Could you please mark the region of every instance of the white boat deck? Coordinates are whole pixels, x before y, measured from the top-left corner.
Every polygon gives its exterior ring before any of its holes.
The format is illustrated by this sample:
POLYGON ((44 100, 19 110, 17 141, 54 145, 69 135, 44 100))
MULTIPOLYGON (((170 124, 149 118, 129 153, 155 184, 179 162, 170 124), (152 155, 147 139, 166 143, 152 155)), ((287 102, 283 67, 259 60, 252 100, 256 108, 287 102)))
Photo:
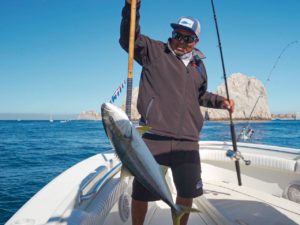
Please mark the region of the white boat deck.
MULTIPOLYGON (((284 199, 262 193, 246 187, 240 187, 230 184, 215 182, 205 182, 204 196, 194 199, 193 207, 199 209, 201 213, 191 213, 188 224, 189 225, 270 225, 295 225, 300 224, 300 205, 284 199)), ((172 223, 170 208, 167 204, 162 201, 157 201, 149 205, 149 209, 145 221, 144 225, 168 225, 172 223)), ((118 206, 114 206, 103 225, 117 225, 122 223, 120 219, 118 206)), ((124 224, 131 224, 131 217, 124 224)))
POLYGON ((208 202, 212 204, 220 214, 227 218, 230 224, 276 224, 293 225, 300 224, 300 205, 282 198, 279 198, 271 195, 267 195, 262 192, 259 192, 249 188, 241 186, 241 187, 229 184, 214 182, 205 182, 205 193, 204 195, 208 202))
MULTIPOLYGON (((162 224, 160 225, 168 224, 172 224, 172 222, 170 208, 168 205, 161 201, 156 202, 156 207, 151 213, 147 213, 149 214, 146 220, 144 225, 154 225, 162 224)), ((212 219, 210 215, 203 211, 204 212, 198 213, 191 213, 189 218, 188 225, 207 225, 207 224, 211 225, 215 225, 219 224, 217 223, 212 219)), ((198 206, 194 205, 195 209, 198 206)), ((227 224, 221 223, 225 225, 227 224)))
MULTIPOLYGON (((202 164, 202 176, 204 183, 204 196, 195 199, 193 207, 198 208, 201 212, 191 214, 188 225, 253 225, 281 225, 291 225, 300 224, 300 204, 282 198, 282 192, 290 182, 297 183, 299 179, 300 150, 250 144, 241 145, 239 149, 246 156, 265 160, 256 161, 249 167, 241 165, 243 186, 237 186, 236 174, 234 168, 234 164, 224 156, 224 152, 230 148, 230 144, 223 142, 201 142, 200 149, 202 164)), ((55 225, 121 225, 131 225, 130 206, 131 180, 120 183, 119 175, 120 163, 112 153, 106 153, 104 157, 100 154, 91 157, 75 165, 60 175, 47 185, 28 201, 5 225, 13 225, 19 224, 28 225, 38 225, 42 224, 55 225)), ((145 225, 172 225, 170 207, 160 200, 150 204, 146 218, 145 225)), ((175 199, 175 191, 171 179, 170 173, 167 174, 166 178, 175 199)))

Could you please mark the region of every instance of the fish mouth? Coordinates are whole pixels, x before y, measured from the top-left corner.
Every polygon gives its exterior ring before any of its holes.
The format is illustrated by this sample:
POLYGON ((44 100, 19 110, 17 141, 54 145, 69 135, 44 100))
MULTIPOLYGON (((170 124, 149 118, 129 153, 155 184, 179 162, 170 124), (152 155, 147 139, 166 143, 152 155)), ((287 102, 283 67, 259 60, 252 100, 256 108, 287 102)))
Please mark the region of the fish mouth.
POLYGON ((101 106, 101 111, 102 121, 105 132, 108 137, 110 136, 111 130, 113 128, 118 130, 126 137, 131 137, 132 135, 132 130, 131 123, 128 118, 124 111, 119 108, 116 106, 110 103, 103 103, 101 106))
POLYGON ((109 103, 103 103, 101 106, 101 111, 102 121, 106 119, 108 118, 106 117, 112 117, 110 116, 114 114, 114 110, 111 104, 109 103))
POLYGON ((106 123, 108 119, 107 116, 108 116, 108 112, 111 111, 110 107, 108 107, 107 103, 103 103, 101 106, 101 114, 103 127, 107 137, 109 137, 108 134, 107 129, 107 125, 106 123))
POLYGON ((103 119, 102 120, 103 127, 107 137, 109 137, 107 131, 106 125, 103 119))
POLYGON ((103 103, 101 106, 101 114, 106 114, 108 112, 112 112, 112 109, 108 103, 103 103))

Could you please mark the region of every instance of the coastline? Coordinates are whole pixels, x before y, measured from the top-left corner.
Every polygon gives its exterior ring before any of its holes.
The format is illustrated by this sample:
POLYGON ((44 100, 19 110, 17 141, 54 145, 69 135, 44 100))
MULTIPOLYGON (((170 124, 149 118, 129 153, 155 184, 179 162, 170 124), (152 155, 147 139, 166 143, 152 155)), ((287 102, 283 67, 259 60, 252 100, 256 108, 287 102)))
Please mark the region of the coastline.
MULTIPOLYGON (((45 121, 49 120, 49 114, 43 113, 0 113, 0 120, 5 121, 3 120, 17 121, 28 120, 28 121, 32 120, 45 121)), ((52 114, 52 118, 54 121, 57 120, 77 120, 81 121, 86 120, 93 120, 95 121, 100 120, 101 122, 101 113, 100 113, 93 111, 87 111, 79 114, 52 114)), ((276 120, 300 120, 300 113, 287 113, 285 114, 271 114, 271 119, 263 118, 251 118, 250 120, 247 118, 237 118, 233 119, 233 121, 238 122, 245 122, 249 120, 249 121, 254 122, 271 121, 276 120)), ((227 121, 230 119, 228 118, 224 119, 205 119, 205 121, 213 121, 218 122, 218 121, 222 122, 227 121)), ((140 119, 135 117, 131 120, 133 121, 137 121, 140 119)))

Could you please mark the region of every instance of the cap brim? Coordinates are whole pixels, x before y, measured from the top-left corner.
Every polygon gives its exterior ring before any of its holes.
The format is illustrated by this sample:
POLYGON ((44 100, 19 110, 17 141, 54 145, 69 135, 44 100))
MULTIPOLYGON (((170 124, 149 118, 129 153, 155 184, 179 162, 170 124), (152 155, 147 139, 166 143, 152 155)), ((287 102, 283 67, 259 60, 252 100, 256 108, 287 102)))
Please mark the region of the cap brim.
POLYGON ((191 32, 197 36, 198 37, 196 33, 195 33, 193 29, 187 27, 179 24, 173 23, 170 24, 173 29, 180 29, 185 30, 191 32))

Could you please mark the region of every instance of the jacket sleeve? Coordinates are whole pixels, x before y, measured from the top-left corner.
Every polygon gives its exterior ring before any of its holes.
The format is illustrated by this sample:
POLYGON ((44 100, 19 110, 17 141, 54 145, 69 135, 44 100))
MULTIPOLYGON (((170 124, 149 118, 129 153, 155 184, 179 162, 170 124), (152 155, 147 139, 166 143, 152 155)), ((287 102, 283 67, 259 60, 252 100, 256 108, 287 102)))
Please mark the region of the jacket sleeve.
POLYGON ((216 94, 209 92, 207 92, 207 76, 205 67, 202 61, 201 62, 199 66, 200 66, 200 70, 204 79, 204 81, 200 88, 199 89, 199 102, 200 106, 202 106, 210 108, 223 109, 223 102, 225 99, 225 98, 216 94))
MULTIPOLYGON (((149 61, 148 50, 152 40, 148 37, 144 35, 140 34, 140 28, 139 23, 140 15, 139 11, 141 3, 139 2, 137 5, 136 18, 135 39, 134 54, 134 58, 139 64, 143 66, 144 65, 149 61)), ((127 52, 129 51, 129 43, 130 25, 131 5, 125 1, 125 6, 123 7, 122 14, 122 19, 120 29, 120 37, 119 42, 122 48, 127 52)))
POLYGON ((211 93, 209 92, 205 92, 205 94, 201 97, 200 102, 200 106, 208 107, 209 108, 224 109, 223 106, 223 102, 225 99, 225 98, 216 94, 211 93))

